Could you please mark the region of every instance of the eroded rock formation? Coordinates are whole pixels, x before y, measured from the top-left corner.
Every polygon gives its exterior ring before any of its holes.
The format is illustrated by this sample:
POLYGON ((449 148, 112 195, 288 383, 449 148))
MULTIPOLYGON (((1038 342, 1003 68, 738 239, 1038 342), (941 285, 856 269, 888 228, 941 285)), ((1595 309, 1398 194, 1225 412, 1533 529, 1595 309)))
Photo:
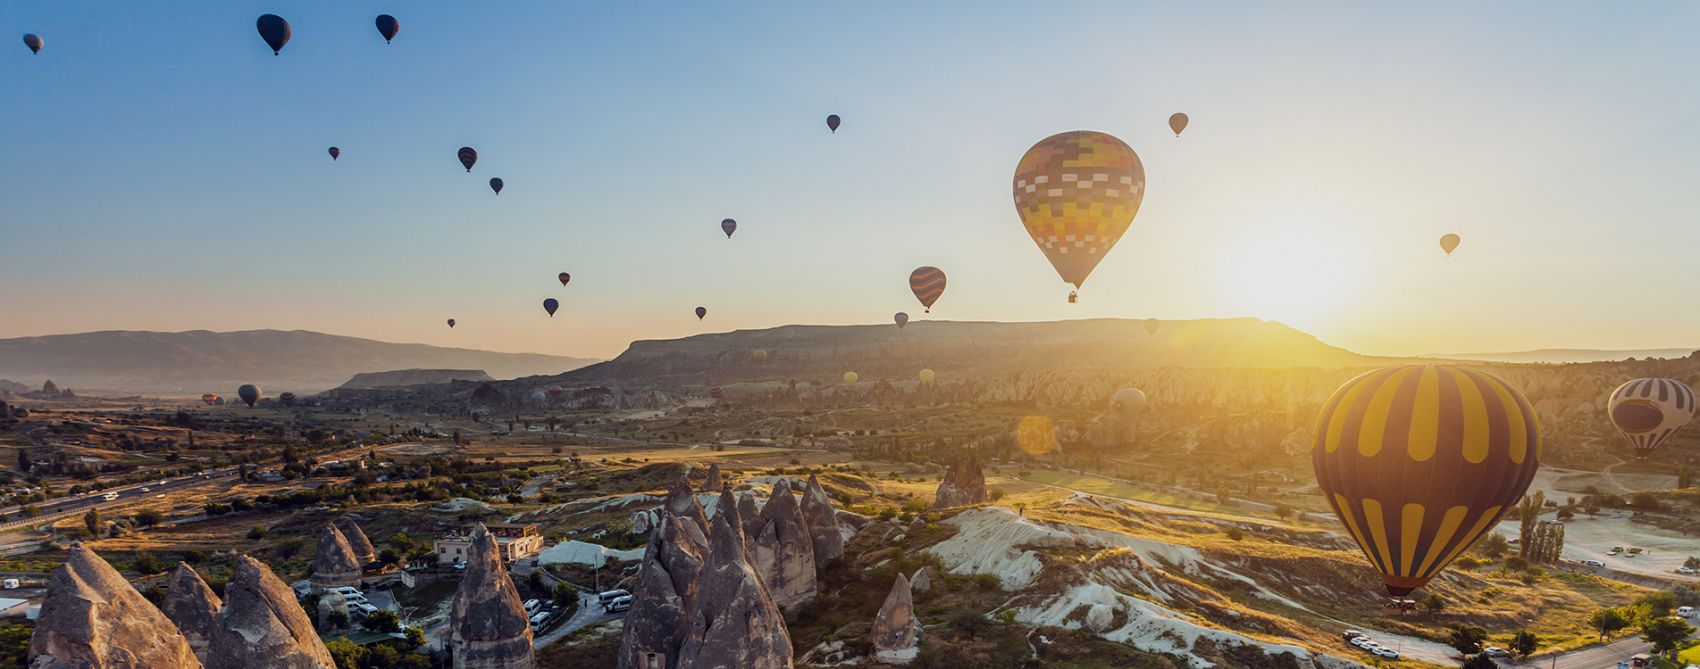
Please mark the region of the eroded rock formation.
POLYGON ((189 644, 168 618, 132 587, 115 569, 88 548, 77 544, 71 551, 67 562, 53 571, 28 650, 31 669, 190 669, 202 667, 189 644))
POLYGON ((663 510, 672 514, 688 518, 697 524, 699 528, 709 527, 707 516, 701 505, 697 500, 686 477, 680 476, 672 485, 663 503, 663 510))
POLYGON ((161 608, 162 612, 179 630, 202 662, 206 662, 206 653, 216 619, 223 602, 188 563, 181 561, 172 576, 166 589, 161 608))
POLYGON ((967 506, 987 502, 987 496, 983 471, 973 454, 965 454, 955 463, 947 471, 936 492, 934 508, 940 509, 967 506))
POLYGON ((336 524, 338 529, 344 536, 355 558, 362 567, 377 560, 375 548, 361 527, 351 517, 342 517, 336 524))
POLYGON ((709 493, 720 491, 723 485, 723 478, 722 473, 717 463, 713 463, 709 467, 702 492, 709 493))
POLYGON ((494 536, 481 523, 474 530, 464 573, 452 604, 449 638, 454 667, 458 669, 531 669, 533 665, 533 635, 519 595, 501 560, 494 536))
POLYGON ((844 537, 831 504, 831 500, 815 475, 811 474, 804 489, 802 499, 802 512, 810 532, 817 566, 823 565, 842 556, 844 549, 844 537))
POLYGON ((710 548, 696 580, 697 592, 690 602, 686 617, 686 637, 680 649, 677 669, 789 669, 792 665, 793 649, 782 616, 755 569, 744 556, 743 539, 729 522, 727 514, 717 514, 710 534, 710 548))
POLYGON ((216 618, 207 651, 206 669, 332 669, 335 665, 330 653, 318 636, 307 614, 296 598, 295 592, 281 581, 266 565, 248 556, 239 556, 237 560, 235 577, 226 587, 225 605, 216 618))
MULTIPOLYGON (((696 593, 697 578, 708 550, 708 538, 693 520, 664 512, 660 526, 650 537, 633 595, 633 603, 625 618, 617 662, 618 669, 676 669, 679 651, 684 639, 687 607, 696 593)), ((726 516, 736 518, 736 512, 726 516)))
POLYGON ((914 614, 909 580, 899 573, 870 630, 870 638, 876 660, 889 664, 907 664, 914 660, 918 653, 920 626, 914 614))
POLYGON ((771 495, 761 512, 762 521, 754 542, 753 554, 758 573, 771 593, 774 602, 784 609, 791 609, 808 601, 815 596, 817 570, 811 533, 787 481, 782 480, 775 484, 771 495))

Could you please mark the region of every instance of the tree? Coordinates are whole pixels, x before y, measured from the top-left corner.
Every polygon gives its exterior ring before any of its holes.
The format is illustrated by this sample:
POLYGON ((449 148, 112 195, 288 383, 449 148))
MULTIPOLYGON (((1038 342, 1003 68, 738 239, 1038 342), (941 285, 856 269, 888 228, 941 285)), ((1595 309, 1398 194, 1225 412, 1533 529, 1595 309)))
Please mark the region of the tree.
POLYGON ((1629 626, 1629 622, 1617 608, 1605 608, 1597 611, 1592 615, 1589 621, 1590 626, 1599 631, 1602 640, 1619 631, 1629 626))
POLYGON ((1525 495, 1517 505, 1516 511, 1520 524, 1519 534, 1520 542, 1520 553, 1527 557, 1527 552, 1534 537, 1535 530, 1545 503, 1544 491, 1537 491, 1532 495, 1525 495))
POLYGON ((1521 630, 1517 634, 1510 643, 1508 650, 1518 657, 1527 657, 1533 654, 1538 647, 1540 642, 1537 636, 1526 630, 1521 630))
POLYGON ((145 528, 154 526, 163 520, 163 516, 159 511, 151 509, 144 509, 133 514, 132 519, 137 526, 145 528))
POLYGON ((378 610, 367 615, 361 626, 370 631, 380 633, 400 632, 401 628, 398 616, 394 612, 387 610, 378 610))
POLYGON ((17 461, 19 470, 23 473, 28 474, 31 468, 31 462, 29 456, 28 449, 22 448, 17 448, 16 453, 17 461))
POLYGON ((1463 669, 1500 669, 1498 664, 1492 659, 1484 655, 1477 655, 1468 659, 1461 665, 1463 669))
POLYGON ((1643 623, 1641 629, 1641 638, 1653 644, 1655 652, 1661 654, 1671 654, 1679 644, 1695 631, 1694 627, 1689 625, 1680 618, 1672 617, 1664 617, 1643 623))
POLYGON ((1509 542, 1503 535, 1496 532, 1487 532, 1473 545, 1472 550, 1477 554, 1495 561, 1502 559, 1510 549, 1509 542))
POLYGON ((100 526, 100 519, 97 509, 91 508, 83 517, 84 524, 91 538, 98 538, 100 526))
POLYGON ((1430 592, 1427 596, 1422 599, 1419 605, 1432 617, 1438 615, 1443 612, 1446 606, 1445 600, 1436 593, 1430 592))
POLYGON ((1481 652, 1482 644, 1488 637, 1486 630, 1478 625, 1451 625, 1447 640, 1448 645, 1465 655, 1471 655, 1481 652))

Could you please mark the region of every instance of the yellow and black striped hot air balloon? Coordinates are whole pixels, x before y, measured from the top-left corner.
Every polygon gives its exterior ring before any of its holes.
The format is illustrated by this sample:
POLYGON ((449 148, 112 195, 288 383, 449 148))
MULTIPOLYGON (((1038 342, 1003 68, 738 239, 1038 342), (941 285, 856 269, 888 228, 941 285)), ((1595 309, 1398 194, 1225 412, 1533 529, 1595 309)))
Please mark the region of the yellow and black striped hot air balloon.
POLYGON ((1327 501, 1378 572, 1391 596, 1403 597, 1430 580, 1479 537, 1494 527, 1524 495, 1539 466, 1541 443, 1538 421, 1530 403, 1518 390, 1485 372, 1446 366, 1401 366, 1369 372, 1346 383, 1335 392, 1319 415, 1312 458, 1319 486, 1327 501))

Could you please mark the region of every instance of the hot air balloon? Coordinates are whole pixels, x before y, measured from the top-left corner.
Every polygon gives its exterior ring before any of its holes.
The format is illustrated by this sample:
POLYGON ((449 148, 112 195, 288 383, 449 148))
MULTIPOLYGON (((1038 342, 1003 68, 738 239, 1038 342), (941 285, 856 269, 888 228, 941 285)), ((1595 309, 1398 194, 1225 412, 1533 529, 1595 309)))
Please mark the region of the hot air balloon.
POLYGON ((470 147, 461 147, 457 153, 458 158, 460 162, 465 168, 468 174, 476 162, 478 157, 476 150, 470 147))
POLYGON ((1023 155, 1015 171, 1013 186, 1014 204, 1027 231, 1064 281, 1079 287, 1130 226, 1144 195, 1145 177, 1141 160, 1124 142, 1108 134, 1090 131, 1073 131, 1055 134, 1038 142, 1023 155))
POLYGON ((1461 241, 1460 235, 1449 233, 1444 235, 1440 239, 1440 245, 1446 255, 1450 255, 1459 245, 1461 241))
POLYGON ((1136 415, 1142 412, 1146 404, 1146 397, 1142 390, 1134 388, 1123 388, 1116 391, 1113 395, 1110 402, 1111 408, 1118 412, 1129 415, 1136 415))
POLYGON ((1144 323, 1144 329, 1147 331, 1148 335, 1153 335, 1159 330, 1161 325, 1159 320, 1154 318, 1149 318, 1144 323))
POLYGON ((910 275, 909 284, 913 293, 924 307, 924 311, 930 313, 930 308, 942 294, 946 285, 946 276, 939 268, 928 266, 916 268, 910 275))
POLYGON ((1340 387, 1327 402, 1316 423, 1312 460, 1321 492, 1382 579, 1388 593, 1397 599, 1422 586, 1514 508, 1535 476, 1543 450, 1539 424, 1531 404, 1517 389, 1486 373, 1460 367, 1412 365, 1366 372, 1340 387))
POLYGON ((33 34, 24 34, 23 41, 27 48, 31 50, 33 54, 39 54, 44 45, 43 39, 37 35, 33 34))
POLYGON ((292 34, 291 28, 287 21, 277 15, 265 14, 258 18, 256 24, 259 34, 269 47, 273 49, 274 55, 278 55, 283 47, 288 43, 292 34))
POLYGON ((399 23, 393 16, 386 14, 382 14, 376 17, 375 22, 376 28, 386 41, 387 44, 395 37, 399 30, 399 23))
POLYGON ((293 392, 283 392, 278 397, 279 403, 286 407, 292 407, 296 404, 297 398, 293 392))
POLYGON ((543 390, 539 389, 540 390, 535 390, 531 393, 530 398, 533 403, 540 404, 544 403, 547 399, 547 395, 543 390))
POLYGON ((925 368, 920 371, 918 376, 920 383, 924 386, 930 386, 934 383, 936 376, 935 371, 929 368, 925 368))
POLYGON ((546 298, 543 303, 543 307, 550 317, 554 315, 558 309, 559 305, 558 301, 554 298, 546 298))
POLYGON ((1178 137, 1188 124, 1188 116, 1184 113, 1175 113, 1170 116, 1169 121, 1169 126, 1174 133, 1178 137))
POLYGON ((730 218, 725 218, 721 223, 721 228, 729 240, 737 228, 737 224, 735 220, 730 218))
POLYGON ((910 319, 908 314, 905 312, 897 312, 894 316, 894 321, 900 329, 904 328, 910 319))
POLYGON ((758 363, 764 363, 768 358, 768 353, 766 350, 758 349, 752 353, 753 360, 758 363))
POLYGON ((498 196, 504 186, 504 181, 500 178, 492 178, 489 182, 490 187, 498 196))
POLYGON ((562 286, 566 286, 569 282, 571 278, 570 274, 566 272, 562 272, 558 274, 558 280, 562 286))
POLYGON ((262 393, 258 386, 251 384, 244 384, 239 387, 237 396, 251 408, 255 406, 262 393))
POLYGON ((1621 435, 1630 443, 1639 458, 1643 459, 1692 419, 1696 412, 1694 391, 1683 382, 1668 378, 1641 378, 1627 382, 1613 391, 1608 400, 1608 413, 1613 424, 1621 435))
POLYGON ((565 396, 566 392, 564 389, 559 386, 550 386, 547 390, 548 397, 555 399, 559 399, 565 396))
POLYGON ((835 134, 841 123, 840 117, 835 114, 827 116, 826 123, 830 131, 835 134))
POLYGON ((701 321, 706 315, 707 311, 705 307, 699 306, 694 309, 695 314, 701 321))
POLYGON ((334 161, 340 157, 340 150, 337 146, 329 147, 328 152, 334 161))
POLYGON ((456 320, 452 318, 447 319, 447 323, 448 327, 452 329, 456 324, 456 320))
POLYGON ((206 393, 201 396, 201 400, 208 405, 213 405, 218 404, 219 396, 213 393, 206 393))
POLYGON ((855 371, 844 372, 843 380, 847 387, 854 387, 856 384, 859 377, 855 371))

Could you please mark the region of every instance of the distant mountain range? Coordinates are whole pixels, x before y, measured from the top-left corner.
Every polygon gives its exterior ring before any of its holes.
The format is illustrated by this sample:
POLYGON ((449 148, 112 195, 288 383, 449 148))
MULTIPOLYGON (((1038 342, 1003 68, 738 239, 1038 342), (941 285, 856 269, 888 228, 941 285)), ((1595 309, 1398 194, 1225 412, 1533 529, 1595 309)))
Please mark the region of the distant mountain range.
POLYGON ((1700 349, 1692 348, 1638 349, 1619 350, 1597 349, 1573 349, 1553 348, 1513 352, 1453 354, 1426 356, 1435 358, 1520 363, 1572 363, 1622 361, 1628 359, 1660 358, 1669 359, 1686 358, 1700 349))
POLYGON ((509 353, 386 342, 306 331, 265 330, 218 332, 200 330, 183 332, 107 331, 76 334, 0 339, 0 377, 37 387, 45 378, 84 394, 99 392, 198 394, 208 391, 230 396, 241 383, 256 383, 268 392, 318 392, 338 386, 360 373, 399 370, 479 370, 497 378, 559 373, 589 364, 594 360, 537 354, 509 353))

